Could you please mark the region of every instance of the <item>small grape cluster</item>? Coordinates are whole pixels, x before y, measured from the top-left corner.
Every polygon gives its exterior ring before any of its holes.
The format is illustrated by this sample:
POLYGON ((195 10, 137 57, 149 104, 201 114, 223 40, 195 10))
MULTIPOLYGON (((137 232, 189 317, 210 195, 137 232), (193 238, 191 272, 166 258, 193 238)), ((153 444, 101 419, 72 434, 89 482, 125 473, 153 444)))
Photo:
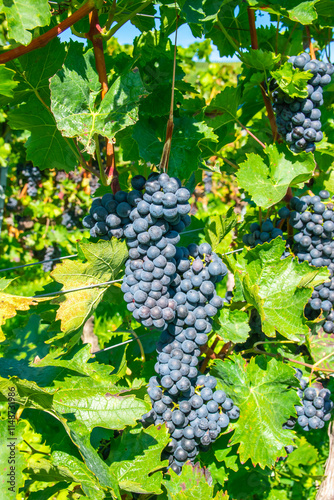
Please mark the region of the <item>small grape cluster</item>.
POLYGON ((213 182, 212 180, 213 176, 213 172, 204 172, 203 183, 204 181, 204 192, 206 193, 210 193, 212 192, 213 182))
POLYGON ((37 196, 38 190, 38 185, 41 180, 41 175, 40 171, 37 167, 33 166, 25 166, 22 170, 22 175, 26 178, 27 182, 27 195, 33 198, 37 196))
POLYGON ((334 71, 334 66, 329 63, 325 63, 318 60, 311 60, 310 55, 306 53, 299 55, 290 57, 288 61, 293 64, 294 68, 298 68, 299 70, 311 72, 313 76, 309 79, 307 84, 308 98, 292 98, 280 89, 277 89, 272 92, 273 102, 273 108, 277 116, 276 120, 278 131, 283 136, 293 152, 297 153, 303 151, 310 152, 316 149, 315 143, 321 141, 323 137, 321 130, 321 112, 319 108, 323 103, 323 87, 331 82, 331 76, 334 71))
POLYGON ((7 202, 6 205, 6 209, 11 212, 15 212, 17 210, 18 206, 18 200, 15 198, 10 197, 7 202))
MULTIPOLYGON (((194 378, 190 387, 187 391, 183 392, 181 397, 175 398, 168 390, 164 390, 159 387, 159 381, 156 376, 151 378, 148 390, 153 407, 149 413, 143 416, 143 425, 153 424, 158 425, 165 423, 172 437, 171 441, 166 448, 162 458, 168 459, 170 468, 179 475, 182 467, 188 460, 193 463, 201 449, 205 451, 212 442, 216 440, 220 433, 227 428, 231 420, 237 419, 240 413, 239 408, 233 404, 232 399, 228 398, 223 390, 214 390, 217 384, 215 377, 211 376, 200 375, 194 378)), ((171 357, 169 362, 174 363, 180 355, 181 349, 171 349, 171 356, 175 353, 177 357, 171 357)), ((189 366, 184 358, 183 364, 185 367, 189 366)))
MULTIPOLYGON (((60 251, 57 245, 52 245, 47 247, 44 256, 44 260, 54 259, 59 257, 60 255, 60 251)), ((55 265, 55 262, 51 261, 47 262, 43 262, 43 271, 47 273, 52 271, 55 265)))
POLYGON ((319 390, 315 387, 309 386, 306 380, 302 378, 303 374, 302 370, 298 369, 297 368, 295 376, 300 381, 300 388, 298 388, 297 393, 301 400, 301 405, 295 406, 297 414, 297 419, 291 416, 290 418, 283 427, 287 429, 293 429, 297 422, 305 432, 311 429, 320 429, 324 427, 325 423, 331 419, 331 415, 334 405, 330 398, 332 392, 328 389, 321 389, 319 390))
POLYGON ((254 247, 259 244, 263 244, 265 242, 269 242, 279 236, 283 236, 283 231, 278 227, 281 221, 279 220, 275 223, 268 217, 261 225, 255 222, 250 225, 250 233, 244 234, 242 238, 243 243, 251 247, 254 247))
POLYGON ((290 202, 291 209, 289 223, 297 231, 294 237, 294 252, 300 262, 307 261, 313 266, 318 267, 326 266, 330 272, 331 276, 330 280, 320 285, 316 286, 313 292, 308 304, 305 309, 306 318, 313 319, 318 316, 322 311, 327 315, 323 328, 326 333, 334 333, 334 240, 334 204, 330 199, 329 191, 321 190, 318 196, 305 195, 300 198, 296 197, 292 198, 290 202))
POLYGON ((72 229, 79 226, 79 221, 81 220, 82 214, 83 213, 82 209, 79 205, 75 205, 73 206, 70 204, 64 211, 62 214, 61 223, 66 229, 72 229))

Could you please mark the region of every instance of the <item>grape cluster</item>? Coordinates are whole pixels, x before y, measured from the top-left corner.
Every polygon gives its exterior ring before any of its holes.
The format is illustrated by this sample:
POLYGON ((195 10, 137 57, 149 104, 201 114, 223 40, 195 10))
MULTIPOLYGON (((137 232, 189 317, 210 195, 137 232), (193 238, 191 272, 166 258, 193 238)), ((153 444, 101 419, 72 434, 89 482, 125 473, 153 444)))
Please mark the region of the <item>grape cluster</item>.
MULTIPOLYGON (((59 257, 60 255, 60 251, 57 245, 53 246, 53 245, 47 247, 44 256, 44 260, 54 259, 59 257)), ((55 265, 55 262, 51 261, 49 262, 44 262, 43 265, 43 271, 47 273, 52 271, 55 265)))
POLYGON ((212 191, 213 182, 212 181, 213 176, 213 172, 204 172, 203 183, 204 181, 204 192, 207 193, 211 193, 212 191))
POLYGON ((318 267, 326 266, 330 272, 331 276, 330 280, 320 285, 316 286, 313 292, 308 304, 305 309, 306 318, 313 319, 318 316, 323 311, 326 315, 326 319, 323 328, 326 333, 334 333, 334 240, 334 203, 332 202, 328 191, 322 190, 318 196, 305 195, 300 198, 296 197, 292 198, 290 203, 291 209, 289 223, 296 231, 294 238, 294 252, 300 262, 307 261, 313 266, 318 267))
MULTIPOLYGON (((290 213, 289 209, 283 208, 278 213, 280 217, 276 222, 271 220, 271 218, 267 218, 261 225, 255 222, 250 225, 250 233, 243 234, 242 240, 244 244, 253 248, 256 246, 265 242, 269 242, 273 240, 278 237, 284 238, 283 230, 281 228, 285 222, 284 220, 290 213)), ((290 254, 290 241, 286 239, 285 245, 285 249, 282 255, 281 259, 287 258, 290 254)))
POLYGON ((175 472, 179 473, 183 464, 188 460, 194 461, 201 447, 206 447, 217 438, 221 431, 227 427, 230 419, 239 418, 239 409, 233 405, 233 401, 222 391, 213 391, 217 383, 214 377, 199 375, 198 368, 201 347, 208 342, 208 334, 212 329, 212 318, 223 305, 223 299, 216 294, 215 286, 227 273, 226 267, 206 242, 199 245, 192 244, 187 247, 179 247, 175 256, 177 272, 168 292, 177 305, 174 319, 162 333, 157 348, 158 356, 155 368, 157 376, 150 379, 149 393, 154 408, 142 418, 144 423, 166 424, 172 437, 172 441, 165 451, 170 465, 175 472))
POLYGON ((102 198, 95 198, 92 203, 90 211, 90 214, 83 219, 82 223, 85 228, 90 229, 90 235, 93 237, 99 237, 100 239, 109 240, 113 237, 120 238, 124 237, 124 228, 131 223, 129 216, 132 209, 142 198, 141 192, 133 191, 127 193, 123 191, 119 191, 114 195, 111 193, 104 194, 102 198))
POLYGON ((14 198, 9 198, 6 204, 6 209, 11 212, 15 212, 17 210, 18 206, 18 200, 14 198))
POLYGON ((179 179, 171 178, 166 174, 152 174, 146 182, 145 177, 137 176, 132 179, 132 185, 135 190, 136 196, 140 196, 140 200, 136 200, 136 207, 129 212, 130 223, 123 228, 129 250, 129 258, 126 265, 122 289, 128 310, 132 312, 134 318, 146 327, 154 327, 160 330, 166 329, 168 324, 174 320, 177 303, 170 295, 170 286, 177 275, 176 246, 180 239, 180 234, 190 223, 190 205, 188 201, 190 197, 189 191, 181 186, 179 179), (139 192, 145 188, 143 195, 139 192))
MULTIPOLYGON (((165 423, 172 438, 162 457, 169 460, 169 467, 178 474, 181 472, 182 467, 188 460, 193 463, 200 450, 206 450, 211 443, 216 440, 220 433, 228 427, 230 421, 238 418, 240 413, 239 409, 227 395, 221 390, 214 390, 217 383, 215 377, 211 376, 200 375, 193 379, 189 389, 183 392, 181 397, 177 398, 167 390, 161 389, 157 377, 151 377, 148 390, 152 403, 153 408, 149 413, 143 416, 143 425, 153 424, 158 425, 165 423)), ((170 363, 172 364, 178 361, 180 349, 173 348, 171 352, 170 363), (175 352, 176 357, 172 356, 175 352)), ((185 367, 189 367, 185 359, 182 363, 185 367)))
POLYGON ((318 60, 311 60, 310 55, 306 53, 300 54, 302 55, 290 57, 288 61, 293 64, 294 68, 298 68, 299 70, 311 72, 313 76, 308 80, 307 84, 308 98, 292 98, 280 89, 273 90, 272 95, 274 104, 273 108, 277 115, 276 119, 278 132, 283 135, 291 150, 296 153, 303 151, 309 152, 315 150, 315 143, 321 141, 323 137, 321 130, 321 112, 319 108, 323 103, 323 87, 331 82, 331 76, 334 72, 334 68, 332 64, 322 62, 318 60))
POLYGON ((38 185, 41 179, 41 175, 40 171, 37 167, 31 166, 25 166, 22 170, 22 175, 26 178, 27 182, 27 192, 28 196, 33 197, 33 198, 37 196, 38 190, 38 185))
POLYGON ((332 392, 328 389, 323 389, 319 390, 315 387, 308 385, 306 380, 302 378, 303 374, 302 370, 297 369, 295 375, 300 383, 300 387, 297 391, 298 396, 301 398, 301 405, 295 406, 297 414, 297 419, 291 416, 290 418, 283 427, 287 429, 293 429, 297 422, 305 432, 311 429, 320 429, 324 427, 325 423, 331 419, 331 412, 334 406, 334 405, 330 398, 332 392))
POLYGON ((81 218, 83 213, 82 208, 78 205, 74 205, 74 207, 71 203, 67 208, 62 214, 61 224, 67 229, 72 229, 79 226, 79 222, 81 218))

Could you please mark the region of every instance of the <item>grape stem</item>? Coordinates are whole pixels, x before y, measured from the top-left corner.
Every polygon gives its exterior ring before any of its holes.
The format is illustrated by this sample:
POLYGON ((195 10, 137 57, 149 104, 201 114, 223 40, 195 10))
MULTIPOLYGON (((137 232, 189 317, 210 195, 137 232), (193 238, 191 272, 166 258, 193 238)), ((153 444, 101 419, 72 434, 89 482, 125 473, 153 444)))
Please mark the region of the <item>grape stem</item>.
POLYGON ((316 59, 315 53, 311 37, 310 33, 310 29, 309 26, 305 26, 305 29, 308 41, 309 46, 310 54, 312 60, 316 59))
POLYGON ((88 0, 86 3, 70 16, 59 24, 40 36, 34 39, 26 46, 22 45, 7 51, 0 55, 0 64, 3 64, 39 48, 43 47, 49 43, 52 39, 56 37, 68 28, 90 13, 94 9, 95 5, 95 0, 88 0))
MULTIPOLYGON (((101 97, 102 101, 108 90, 108 83, 104 53, 103 47, 102 30, 99 24, 98 10, 96 8, 89 13, 90 30, 87 34, 87 38, 91 41, 93 45, 96 67, 101 85, 102 88, 101 97)), ((114 140, 106 138, 106 148, 107 152, 106 157, 106 171, 101 173, 100 157, 98 159, 101 176, 101 179, 104 185, 110 185, 114 194, 121 189, 120 188, 118 177, 118 174, 115 163, 114 140)))
MULTIPOLYGON (((264 89, 265 87, 265 82, 261 82, 260 87, 261 93, 263 98, 267 113, 273 137, 273 142, 277 142, 275 141, 281 142, 279 136, 276 123, 275 116, 273 111, 271 102, 264 89)), ((252 48, 256 50, 259 48, 258 43, 255 22, 255 12, 253 8, 248 7, 247 11, 248 15, 249 27, 251 40, 251 44, 252 48)))
POLYGON ((311 373, 309 378, 311 382, 312 375, 314 371, 316 366, 318 366, 324 361, 329 358, 334 356, 334 352, 331 352, 331 353, 327 355, 321 359, 316 362, 313 366, 311 370, 311 373))

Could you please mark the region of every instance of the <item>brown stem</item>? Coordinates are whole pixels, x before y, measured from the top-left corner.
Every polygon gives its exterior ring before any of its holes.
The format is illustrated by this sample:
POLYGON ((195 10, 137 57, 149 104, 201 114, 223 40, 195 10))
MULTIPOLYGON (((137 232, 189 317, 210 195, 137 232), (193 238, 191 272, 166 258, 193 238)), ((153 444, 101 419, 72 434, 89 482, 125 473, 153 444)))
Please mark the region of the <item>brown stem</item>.
POLYGON ((316 59, 314 48, 312 42, 310 33, 310 29, 309 26, 305 26, 305 29, 308 41, 310 53, 311 59, 316 59))
MULTIPOLYGON (((278 134, 275 116, 273 111, 271 102, 266 93, 264 89, 265 87, 265 81, 260 86, 261 93, 263 98, 267 113, 268 118, 269 120, 274 142, 278 139, 279 135, 278 134)), ((258 42, 255 23, 255 11, 249 7, 247 10, 248 14, 249 26, 251 41, 251 45, 253 49, 258 50, 258 42)))
POLYGON ((208 363, 210 359, 214 359, 216 356, 214 352, 214 350, 218 343, 221 338, 218 336, 217 336, 212 345, 206 352, 206 356, 202 364, 201 369, 200 368, 201 373, 204 373, 207 367, 208 363))
MULTIPOLYGON (((92 42, 96 64, 96 67, 102 88, 101 98, 104 98, 108 90, 108 83, 105 60, 103 46, 103 42, 101 32, 101 28, 99 24, 98 12, 95 8, 89 15, 90 29, 86 37, 92 42)), ((121 189, 118 180, 118 173, 115 164, 114 145, 112 140, 106 138, 106 151, 107 149, 106 158, 106 172, 108 180, 112 179, 111 188, 114 194, 121 189)))
POLYGON ((174 53, 173 68, 172 85, 171 98, 170 111, 168 120, 167 124, 166 137, 162 155, 160 163, 160 167, 161 171, 166 172, 168 168, 169 158, 171 149, 171 145, 172 137, 174 126, 173 120, 174 100, 174 90, 175 84, 176 64, 177 42, 178 17, 178 14, 176 14, 176 25, 175 38, 174 53))
POLYGON ((1 54, 0 55, 0 64, 3 64, 16 58, 21 56, 34 50, 45 46, 54 38, 81 19, 90 13, 94 8, 94 0, 88 0, 88 2, 81 7, 69 17, 45 33, 31 41, 31 43, 26 46, 22 45, 1 54))

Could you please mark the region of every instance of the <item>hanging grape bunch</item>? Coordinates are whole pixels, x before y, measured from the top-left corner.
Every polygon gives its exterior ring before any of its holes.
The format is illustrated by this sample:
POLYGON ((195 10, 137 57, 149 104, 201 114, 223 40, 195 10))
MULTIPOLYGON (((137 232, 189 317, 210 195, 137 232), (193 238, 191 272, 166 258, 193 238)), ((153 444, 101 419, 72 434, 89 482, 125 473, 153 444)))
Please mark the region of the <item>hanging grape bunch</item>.
POLYGON ((297 422, 305 432, 311 429, 320 429, 324 427, 325 423, 331 419, 331 415, 334 405, 330 398, 331 398, 331 391, 328 389, 319 389, 316 387, 308 385, 307 380, 303 379, 303 371, 297 368, 295 376, 299 380, 300 386, 297 391, 297 393, 301 400, 301 404, 295 406, 297 414, 297 418, 291 417, 282 428, 293 430, 297 422))
POLYGON ((27 194, 33 198, 37 196, 38 192, 38 185, 41 180, 41 175, 40 171, 37 167, 33 166, 25 166, 22 170, 22 174, 25 178, 27 183, 27 194))
POLYGON ((272 95, 278 131, 289 145, 291 150, 296 153, 303 151, 310 152, 315 150, 315 144, 321 141, 323 137, 321 130, 321 112, 319 108, 323 103, 323 87, 330 83, 334 68, 332 64, 327 63, 317 60, 311 60, 310 55, 305 52, 300 55, 290 57, 288 62, 293 64, 294 68, 297 68, 302 71, 309 71, 314 75, 307 81, 307 88, 308 94, 307 98, 292 98, 279 88, 273 91, 272 95))

